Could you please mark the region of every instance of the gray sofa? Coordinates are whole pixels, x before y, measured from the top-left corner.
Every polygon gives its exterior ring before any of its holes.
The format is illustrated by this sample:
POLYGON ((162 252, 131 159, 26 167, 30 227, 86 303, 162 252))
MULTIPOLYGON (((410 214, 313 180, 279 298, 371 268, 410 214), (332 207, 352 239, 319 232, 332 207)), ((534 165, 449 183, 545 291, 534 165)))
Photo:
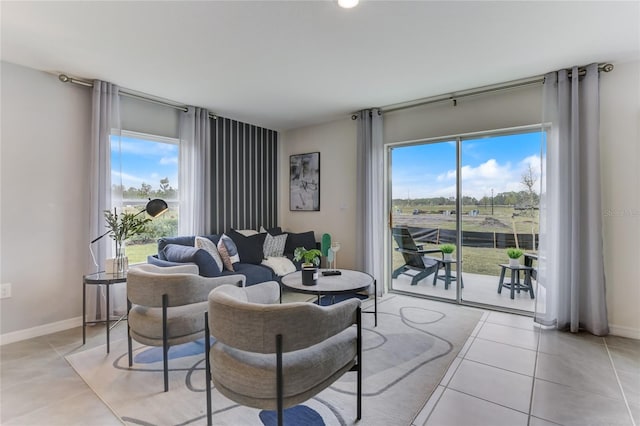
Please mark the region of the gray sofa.
MULTIPOLYGON (((180 236, 176 237, 163 237, 158 240, 158 254, 148 257, 148 263, 159 266, 173 266, 185 264, 194 264, 198 266, 200 276, 210 277, 239 274, 246 276, 246 286, 268 281, 278 280, 279 276, 270 268, 260 264, 264 237, 251 237, 244 240, 244 246, 238 246, 240 262, 233 264, 234 271, 219 270, 210 254, 204 250, 194 247, 195 236, 180 236), (245 252, 249 254, 243 259, 245 252)), ((301 233, 288 233, 284 255, 293 261, 293 252, 296 247, 318 248, 313 231, 301 233)), ((210 240, 217 245, 221 235, 204 235, 210 240)), ((236 238, 241 238, 232 230, 226 233, 238 244, 236 238)), ((273 235, 283 234, 280 228, 273 228, 268 231, 273 235)), ((300 270, 300 262, 294 262, 296 269, 300 270)))

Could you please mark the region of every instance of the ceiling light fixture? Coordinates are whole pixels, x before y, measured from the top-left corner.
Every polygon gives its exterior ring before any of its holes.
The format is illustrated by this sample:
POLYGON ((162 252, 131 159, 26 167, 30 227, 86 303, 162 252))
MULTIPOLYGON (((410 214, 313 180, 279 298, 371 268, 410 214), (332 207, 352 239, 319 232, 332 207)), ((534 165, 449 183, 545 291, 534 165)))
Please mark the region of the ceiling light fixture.
POLYGON ((349 9, 355 7, 359 2, 359 0, 338 0, 338 3, 340 7, 349 9))

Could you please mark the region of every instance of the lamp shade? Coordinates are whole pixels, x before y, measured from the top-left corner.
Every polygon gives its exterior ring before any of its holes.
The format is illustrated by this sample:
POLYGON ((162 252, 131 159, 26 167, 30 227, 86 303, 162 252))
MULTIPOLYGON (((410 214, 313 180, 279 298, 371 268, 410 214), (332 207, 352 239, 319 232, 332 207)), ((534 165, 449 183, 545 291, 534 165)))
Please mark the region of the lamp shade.
POLYGON ((146 205, 145 209, 148 215, 155 218, 162 214, 168 210, 168 204, 164 200, 160 199, 152 199, 146 205))

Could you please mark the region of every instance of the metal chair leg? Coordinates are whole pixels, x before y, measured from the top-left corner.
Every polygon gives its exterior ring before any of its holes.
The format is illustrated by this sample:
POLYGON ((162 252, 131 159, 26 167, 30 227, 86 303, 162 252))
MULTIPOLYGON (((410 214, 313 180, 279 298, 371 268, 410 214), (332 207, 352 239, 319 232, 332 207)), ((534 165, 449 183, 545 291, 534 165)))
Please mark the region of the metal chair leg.
POLYGON ((212 426, 212 417, 211 394, 211 379, 210 356, 210 333, 208 323, 208 312, 205 312, 205 369, 206 391, 206 397, 207 399, 206 406, 207 426, 212 426))
POLYGON ((362 404, 362 329, 361 312, 361 308, 358 307, 356 316, 357 324, 357 363, 358 361, 357 370, 357 420, 361 420, 362 404))
MULTIPOLYGON (((129 367, 132 367, 132 341, 130 331, 130 327, 128 321, 127 322, 127 329, 128 349, 128 363, 129 367)), ((127 316, 131 310, 131 306, 132 306, 131 302, 127 299, 127 316)))
POLYGON ((276 337, 276 363, 277 385, 277 422, 278 426, 283 426, 283 376, 282 353, 283 349, 282 344, 282 335, 278 334, 276 337))
POLYGON ((167 315, 168 299, 168 295, 164 294, 162 297, 163 303, 162 312, 163 352, 164 383, 164 392, 168 392, 168 351, 169 349, 167 333, 167 315))

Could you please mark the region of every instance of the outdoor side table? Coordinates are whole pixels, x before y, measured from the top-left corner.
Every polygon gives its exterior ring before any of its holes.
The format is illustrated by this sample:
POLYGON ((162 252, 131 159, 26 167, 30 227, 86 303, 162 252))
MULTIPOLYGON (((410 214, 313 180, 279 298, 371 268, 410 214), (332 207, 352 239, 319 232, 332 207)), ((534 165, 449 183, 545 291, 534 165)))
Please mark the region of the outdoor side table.
POLYGON ((110 287, 115 284, 121 283, 125 283, 127 276, 126 272, 119 274, 114 274, 102 272, 99 272, 83 276, 83 346, 86 342, 86 325, 104 323, 106 324, 106 342, 107 354, 110 350, 110 330, 117 325, 120 321, 126 317, 126 314, 115 320, 111 320, 110 311, 110 287), (106 320, 102 320, 86 321, 86 285, 92 285, 105 286, 106 290, 106 320))
POLYGON ((515 292, 516 290, 519 294, 521 290, 529 292, 531 299, 534 299, 534 293, 532 285, 531 275, 532 267, 522 265, 512 266, 509 264, 498 264, 502 268, 498 288, 498 294, 501 294, 502 287, 506 287, 510 289, 510 298, 514 300, 515 292), (508 268, 511 272, 511 282, 504 282, 505 273, 508 268), (524 271, 524 282, 521 282, 520 277, 520 271, 524 271))
MULTIPOLYGON (((457 259, 452 259, 448 260, 436 258, 432 258, 437 262, 437 266, 436 271, 434 274, 433 285, 435 286, 437 284, 437 280, 443 280, 445 284, 445 290, 448 290, 451 282, 456 280, 457 276, 452 274, 451 265, 457 263, 457 259), (444 274, 439 274, 438 272, 442 266, 444 269, 444 274)), ((462 279, 462 275, 460 275, 461 284, 461 288, 465 288, 462 279)))

